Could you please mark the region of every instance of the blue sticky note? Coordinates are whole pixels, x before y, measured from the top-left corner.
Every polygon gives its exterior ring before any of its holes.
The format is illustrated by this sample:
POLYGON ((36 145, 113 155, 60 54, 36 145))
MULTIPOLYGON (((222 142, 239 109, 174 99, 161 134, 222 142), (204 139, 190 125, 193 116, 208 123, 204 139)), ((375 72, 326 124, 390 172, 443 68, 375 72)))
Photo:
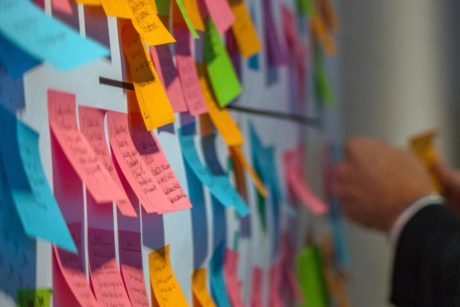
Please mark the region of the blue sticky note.
POLYGON ((83 37, 74 30, 63 23, 47 15, 41 10, 29 1, 25 0, 2 0, 0 7, 0 35, 2 35, 36 59, 45 61, 59 69, 68 70, 109 55, 109 50, 93 40, 83 37))
POLYGON ((224 277, 223 266, 225 251, 225 245, 222 241, 216 248, 210 261, 210 280, 211 292, 217 306, 222 307, 231 307, 225 283, 224 277))
POLYGON ((231 184, 227 175, 214 175, 207 166, 202 163, 197 152, 194 141, 194 136, 183 132, 191 130, 189 126, 185 126, 179 129, 179 141, 181 145, 182 153, 184 160, 197 177, 209 190, 214 197, 226 207, 234 207, 240 216, 248 216, 249 210, 244 201, 233 186, 231 184))
POLYGON ((7 183, 22 225, 26 234, 31 237, 44 239, 66 250, 73 252, 77 252, 77 250, 64 219, 50 188, 42 167, 39 152, 38 135, 35 131, 16 119, 16 117, 3 108, 0 108, 0 120, 3 124, 1 134, 3 141, 0 145, 1 158, 3 162, 7 179, 7 183))
POLYGON ((22 77, 25 72, 36 66, 40 63, 38 60, 31 56, 20 48, 19 48, 4 37, 0 34, 0 61, 6 68, 9 74, 14 78, 18 79, 22 77))
POLYGON ((16 79, 11 76, 6 70, 7 69, 0 64, 0 104, 2 105, 15 114, 16 111, 25 107, 24 88, 22 79, 16 79))

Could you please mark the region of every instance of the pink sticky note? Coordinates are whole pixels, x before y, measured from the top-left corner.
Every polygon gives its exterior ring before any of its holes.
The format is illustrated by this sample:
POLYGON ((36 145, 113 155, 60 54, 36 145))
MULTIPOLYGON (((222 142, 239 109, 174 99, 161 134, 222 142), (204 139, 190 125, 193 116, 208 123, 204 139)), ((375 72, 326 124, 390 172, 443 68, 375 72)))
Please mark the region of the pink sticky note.
POLYGON ((107 117, 110 145, 115 159, 129 184, 139 199, 143 207, 147 213, 151 213, 163 211, 170 207, 170 202, 156 182, 156 180, 143 160, 133 142, 130 134, 127 114, 113 111, 108 111, 107 117))
POLYGON ((83 265, 81 246, 81 241, 82 231, 81 224, 69 224, 69 228, 75 243, 79 249, 79 253, 75 254, 59 249, 55 246, 53 246, 53 289, 56 289, 53 294, 55 306, 84 306, 97 307, 101 305, 96 300, 92 293, 86 278, 83 265))
POLYGON ((94 228, 90 228, 88 231, 88 255, 90 266, 90 277, 93 290, 98 301, 105 306, 110 306, 129 307, 131 305, 122 280, 115 257, 115 243, 113 231, 94 228))
POLYGON ((130 300, 133 307, 148 307, 149 305, 148 298, 146 292, 146 286, 142 266, 141 239, 141 235, 139 232, 125 231, 119 231, 119 252, 121 272, 127 289, 130 300))
POLYGON ((225 282, 227 286, 228 293, 231 304, 234 307, 243 307, 244 305, 242 297, 241 284, 238 278, 238 254, 236 251, 228 250, 226 252, 224 266, 224 276, 225 282))
POLYGON ((103 164, 119 187, 122 194, 122 198, 116 201, 117 206, 122 214, 129 216, 136 216, 136 213, 131 202, 126 194, 116 170, 108 149, 108 145, 105 137, 104 120, 106 111, 104 110, 83 106, 79 106, 79 114, 80 130, 99 159, 103 164))
POLYGON ((204 0, 207 10, 211 18, 220 34, 222 34, 229 29, 234 22, 235 21, 235 17, 228 2, 224 0, 204 0))
POLYGON ((175 49, 175 55, 177 68, 180 81, 186 104, 189 112, 193 115, 203 114, 209 112, 202 93, 199 81, 198 74, 191 50, 191 44, 192 42, 189 30, 185 28, 176 28, 174 32, 176 40, 175 49))
POLYGON ((280 259, 275 262, 270 269, 269 292, 270 292, 269 301, 269 306, 272 307, 280 307, 284 306, 282 297, 281 296, 281 288, 282 266, 281 268, 282 263, 280 259))
MULTIPOLYGON (((164 213, 177 211, 191 208, 192 206, 187 196, 180 185, 167 159, 162 150, 158 141, 152 132, 146 131, 142 125, 134 125, 133 123, 131 133, 132 139, 141 157, 150 170, 157 183, 169 200, 170 204, 166 204, 162 208, 158 210, 158 213, 164 213)), ((141 123, 141 118, 139 115, 138 122, 141 123)))
POLYGON ((327 207, 325 203, 314 194, 311 190, 303 172, 303 168, 296 162, 300 159, 298 154, 293 151, 289 150, 284 152, 284 161, 285 173, 288 184, 290 188, 297 198, 308 208, 315 214, 323 214, 327 211, 327 207))
POLYGON ((150 54, 153 62, 160 78, 163 84, 166 89, 168 97, 172 105, 174 112, 186 112, 187 108, 184 96, 182 90, 176 67, 174 65, 170 49, 170 46, 166 45, 150 46, 149 48, 150 54))
POLYGON ((120 188, 98 158, 82 133, 77 130, 76 123, 75 95, 52 90, 48 90, 48 113, 51 130, 62 150, 68 159, 73 168, 98 203, 105 203, 115 201, 122 198, 123 194, 120 188))
POLYGON ((263 272, 262 268, 255 266, 253 269, 252 276, 251 297, 251 302, 250 306, 253 307, 261 307, 263 306, 262 297, 262 286, 263 272))
POLYGON ((55 10, 71 15, 73 14, 73 8, 71 3, 70 0, 52 0, 52 6, 53 10, 55 10))

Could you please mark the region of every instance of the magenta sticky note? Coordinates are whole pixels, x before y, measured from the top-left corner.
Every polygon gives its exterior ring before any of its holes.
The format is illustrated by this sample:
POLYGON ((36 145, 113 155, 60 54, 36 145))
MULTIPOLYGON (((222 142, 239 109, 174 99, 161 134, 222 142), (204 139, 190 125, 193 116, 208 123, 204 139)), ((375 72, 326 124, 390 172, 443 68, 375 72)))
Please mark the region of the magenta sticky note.
POLYGON ((80 130, 101 162, 109 172, 111 176, 120 188, 123 197, 116 201, 117 206, 122 214, 129 216, 136 216, 136 213, 131 202, 124 189, 117 173, 111 156, 109 152, 108 145, 105 135, 104 119, 106 111, 101 109, 83 106, 79 106, 79 116, 80 130))
POLYGON ((204 0, 207 10, 216 27, 220 34, 222 34, 229 29, 234 22, 235 21, 235 17, 228 2, 225 0, 204 0))
POLYGON ((127 181, 135 193, 147 213, 163 212, 170 208, 170 201, 161 189, 158 184, 152 173, 147 171, 149 168, 143 160, 135 146, 131 137, 128 120, 128 115, 124 113, 112 111, 107 111, 107 119, 110 145, 112 150, 113 155, 127 181))
POLYGON ((76 116, 75 95, 53 90, 48 90, 48 112, 50 127, 53 134, 62 150, 68 159, 73 168, 92 195, 98 203, 107 203, 115 201, 123 197, 123 193, 108 171, 96 155, 86 139, 76 126, 76 116))
POLYGON ((176 39, 175 50, 175 56, 178 73, 181 85, 188 111, 193 115, 197 115, 207 113, 208 109, 203 96, 200 85, 195 61, 194 61, 191 50, 192 39, 189 30, 185 28, 175 28, 174 33, 176 39))
POLYGON ((169 45, 165 44, 166 45, 150 46, 149 48, 150 54, 153 62, 160 78, 167 92, 167 94, 173 108, 174 112, 187 112, 187 107, 176 67, 175 67, 169 45))

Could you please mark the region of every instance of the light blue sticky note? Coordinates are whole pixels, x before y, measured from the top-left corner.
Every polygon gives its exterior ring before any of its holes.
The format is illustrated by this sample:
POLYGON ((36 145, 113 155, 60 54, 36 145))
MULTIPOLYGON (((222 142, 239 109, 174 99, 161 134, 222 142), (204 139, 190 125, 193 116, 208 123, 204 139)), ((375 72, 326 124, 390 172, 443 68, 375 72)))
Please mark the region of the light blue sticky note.
POLYGON ((66 250, 73 252, 77 252, 77 250, 64 219, 50 188, 42 167, 39 153, 38 134, 33 130, 21 122, 17 120, 15 116, 4 109, 0 107, 0 120, 3 124, 0 133, 3 141, 0 145, 1 158, 3 162, 7 179, 7 183, 22 225, 26 234, 31 237, 38 238, 48 241, 66 250))
POLYGON ((225 251, 225 245, 222 241, 216 248, 211 259, 210 264, 210 282, 211 292, 217 306, 222 307, 231 307, 225 283, 224 277, 223 266, 225 251))
POLYGON ((198 178, 209 190, 216 199, 226 207, 234 207, 240 216, 248 216, 249 210, 244 201, 233 186, 231 184, 227 175, 214 175, 207 166, 202 163, 195 146, 194 136, 183 132, 189 130, 190 126, 184 126, 178 130, 179 139, 181 146, 183 158, 192 171, 193 171, 198 178))
POLYGON ((17 46, 1 35, 0 36, 0 62, 6 67, 9 74, 14 78, 18 79, 22 77, 25 72, 38 65, 40 62, 17 46))
POLYGON ((109 50, 93 40, 83 37, 74 30, 63 23, 47 15, 41 10, 29 1, 25 0, 2 0, 0 7, 0 34, 37 59, 42 60, 62 70, 70 70, 87 63, 109 55, 109 50))

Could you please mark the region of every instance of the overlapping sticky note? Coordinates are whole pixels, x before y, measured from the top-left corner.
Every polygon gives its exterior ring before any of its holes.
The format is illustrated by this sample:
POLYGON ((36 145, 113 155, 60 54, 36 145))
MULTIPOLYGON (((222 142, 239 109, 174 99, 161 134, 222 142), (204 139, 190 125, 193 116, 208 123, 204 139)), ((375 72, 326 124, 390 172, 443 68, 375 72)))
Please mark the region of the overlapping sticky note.
POLYGON ((161 207, 158 211, 158 213, 165 213, 188 209, 192 207, 191 203, 180 185, 178 180, 175 175, 173 170, 161 148, 157 138, 150 132, 146 131, 136 123, 140 121, 138 113, 133 112, 131 115, 131 135, 135 146, 138 151, 140 156, 143 160, 152 174, 158 186, 170 202, 167 207, 161 207), (136 121, 136 115, 138 115, 137 119, 136 121))
POLYGON ((79 254, 71 254, 65 251, 59 249, 53 246, 53 266, 52 270, 53 274, 53 286, 54 292, 53 301, 53 305, 58 306, 66 306, 66 305, 95 307, 99 306, 91 290, 85 274, 82 257, 81 243, 83 232, 82 226, 80 223, 69 224, 69 228, 76 244, 79 248, 79 254))
POLYGON ((100 161, 83 135, 77 128, 76 121, 76 114, 75 95, 50 89, 48 92, 48 114, 51 131, 53 135, 74 169, 94 198, 98 203, 110 203, 123 198, 123 193, 108 171, 100 161))
POLYGON ((147 41, 148 44, 153 46, 175 42, 175 38, 170 33, 157 14, 157 10, 153 1, 149 0, 125 0, 131 9, 132 15, 132 22, 134 27, 142 38, 147 41))
POLYGON ((79 114, 80 130, 94 151, 98 158, 109 172, 113 179, 118 184, 123 197, 116 201, 116 205, 122 214, 128 216, 137 216, 134 207, 126 193, 119 177, 117 173, 112 159, 109 153, 105 136, 104 121, 106 111, 100 109, 82 106, 79 106, 79 114))
MULTIPOLYGON (((133 307, 145 307, 149 306, 146 289, 142 264, 142 254, 141 233, 135 231, 119 230, 119 249, 120 269, 128 294, 133 307)), ((122 224, 119 217, 119 225, 122 224)))
POLYGON ((322 265, 320 251, 317 246, 310 246, 299 251, 296 261, 297 276, 304 299, 304 306, 324 307, 329 306, 329 298, 322 265))
POLYGON ((206 28, 204 44, 204 57, 206 64, 209 79, 214 93, 220 107, 225 107, 242 92, 241 85, 231 60, 223 43, 222 42, 220 35, 212 20, 209 17, 206 21, 206 28))
POLYGON ((207 288, 207 270, 204 268, 199 268, 193 272, 192 279, 192 289, 193 295, 194 307, 214 307, 216 306, 212 297, 210 293, 207 288))
POLYGON ((300 165, 301 157, 298 156, 302 153, 292 150, 287 150, 284 153, 283 161, 284 159, 284 172, 287 183, 290 189, 294 192, 296 196, 303 204, 305 206, 310 209, 313 214, 323 214, 327 212, 328 208, 326 204, 312 192, 307 181, 303 172, 303 167, 300 165))
POLYGON ((175 56, 178 73, 188 110, 191 115, 197 115, 207 113, 208 109, 201 91, 197 72, 194 59, 192 55, 190 34, 187 29, 176 27, 174 33, 177 39, 177 42, 175 48, 175 56))
MULTIPOLYGON (((104 11, 107 16, 112 16, 122 18, 133 18, 133 13, 130 6, 128 1, 124 0, 90 0, 90 2, 99 2, 99 4, 102 4, 104 11)), ((89 1, 85 0, 85 2, 89 1)), ((85 4, 89 4, 89 3, 85 3, 85 4)), ((82 0, 77 0, 80 1, 82 0)))
POLYGON ((27 307, 31 306, 38 307, 47 307, 51 306, 52 289, 48 288, 40 288, 36 289, 22 289, 18 291, 17 300, 18 307, 27 307))
POLYGON ((170 206, 170 201, 162 191, 158 185, 156 180, 151 172, 146 172, 149 168, 143 160, 135 146, 131 137, 129 127, 128 118, 128 114, 112 111, 107 112, 107 119, 110 145, 114 156, 122 172, 141 203, 144 210, 148 213, 167 211, 170 206))
POLYGON ((183 92, 176 67, 175 67, 172 56, 169 46, 165 45, 160 45, 158 46, 152 46, 149 48, 150 54, 156 69, 161 80, 167 92, 168 97, 171 103, 174 112, 183 112, 187 111, 187 108, 183 92))
POLYGON ((41 62, 36 59, 22 49, 17 46, 1 35, 0 36, 0 62, 7 68, 8 74, 17 79, 21 78, 24 73, 36 66, 41 62))
POLYGON ((230 3, 232 11, 235 17, 235 21, 232 25, 231 28, 242 56, 247 58, 260 52, 262 48, 262 44, 257 33, 248 10, 244 1, 240 0, 231 0, 230 3))
POLYGON ((235 189, 231 184, 227 175, 214 175, 207 166, 202 163, 198 155, 194 142, 194 136, 186 133, 186 127, 179 129, 179 141, 181 145, 182 154, 186 163, 188 164, 195 174, 209 190, 213 196, 221 202, 224 206, 228 207, 233 206, 240 216, 246 216, 249 212, 247 205, 235 189))
POLYGON ((232 12, 230 6, 227 1, 223 0, 204 0, 206 7, 210 17, 216 26, 217 30, 221 34, 228 30, 235 20, 235 17, 232 12))
POLYGON ((176 0, 176 3, 177 7, 181 14, 183 19, 193 38, 195 39, 199 38, 198 32, 196 31, 192 17, 196 24, 196 22, 202 18, 199 14, 198 7, 196 6, 191 6, 192 2, 189 0, 188 3, 188 9, 187 7, 184 1, 185 0, 176 0), (198 19, 197 15, 201 17, 198 19))
POLYGON ((255 266, 252 271, 252 277, 250 303, 251 301, 250 306, 253 307, 263 307, 262 294, 263 272, 263 268, 255 266))
POLYGON ((242 297, 242 291, 241 287, 242 287, 241 283, 238 277, 238 252, 231 250, 226 250, 224 265, 224 276, 227 288, 230 301, 233 307, 243 307, 244 305, 242 297))
POLYGON ((72 29, 59 21, 50 17, 29 1, 25 0, 3 0, 0 9, 0 35, 3 35, 35 58, 42 60, 54 66, 59 69, 67 70, 76 68, 81 65, 91 62, 109 55, 109 50, 92 40, 83 37, 72 29))
POLYGON ((149 260, 150 282, 153 293, 152 301, 153 299, 155 301, 154 306, 165 307, 173 306, 182 307, 188 306, 187 301, 174 274, 170 260, 169 245, 149 253, 149 260))
POLYGON ((222 136, 225 142, 229 146, 242 145, 244 141, 244 138, 237 124, 233 119, 231 115, 227 109, 223 109, 219 108, 212 92, 210 88, 209 81, 206 74, 205 68, 202 64, 198 65, 199 77, 202 92, 209 111, 209 115, 213 123, 218 130, 222 136))
POLYGON ((62 248, 73 252, 77 251, 61 212, 52 193, 41 164, 38 141, 39 137, 37 133, 23 123, 17 120, 15 116, 4 109, 0 107, 0 120, 2 124, 1 134, 3 142, 0 146, 1 156, 3 163, 9 188, 17 211, 22 223, 23 228, 27 235, 33 238, 37 237, 48 241, 62 248))
POLYGON ((161 126, 174 122, 174 114, 167 95, 151 61, 149 55, 138 34, 129 23, 125 23, 121 29, 122 36, 123 48, 129 66, 138 104, 143 118, 146 129, 150 131, 161 126))

